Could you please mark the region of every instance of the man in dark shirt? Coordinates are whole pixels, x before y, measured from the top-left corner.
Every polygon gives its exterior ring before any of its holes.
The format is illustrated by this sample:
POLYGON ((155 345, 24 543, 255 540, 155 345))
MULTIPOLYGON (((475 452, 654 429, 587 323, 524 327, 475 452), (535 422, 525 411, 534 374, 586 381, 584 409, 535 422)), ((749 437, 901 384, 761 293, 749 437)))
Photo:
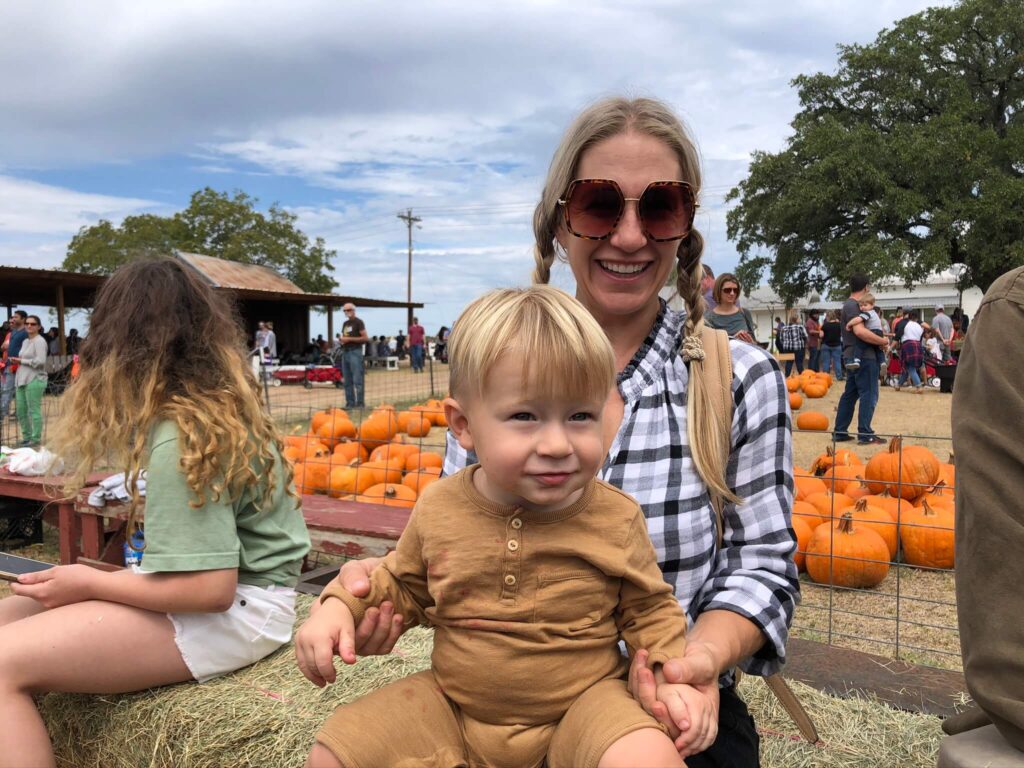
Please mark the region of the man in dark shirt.
MULTIPOLYGON (((884 440, 876 436, 871 426, 874 411, 878 401, 880 364, 880 355, 866 355, 860 359, 860 365, 857 370, 848 372, 845 389, 839 401, 834 430, 834 440, 838 442, 853 440, 848 430, 852 421, 854 409, 859 399, 858 422, 858 442, 863 445, 884 444, 884 440)), ((864 274, 854 274, 850 281, 850 296, 843 304, 840 319, 842 329, 843 361, 855 358, 854 347, 857 340, 877 347, 880 353, 888 344, 888 339, 869 331, 864 323, 855 324, 852 330, 847 328, 849 321, 860 314, 859 300, 868 291, 869 279, 864 274)))
POLYGON ((346 319, 342 326, 340 340, 342 348, 342 368, 346 398, 346 408, 364 408, 364 377, 363 346, 369 339, 363 321, 356 316, 354 305, 347 303, 342 307, 346 319))

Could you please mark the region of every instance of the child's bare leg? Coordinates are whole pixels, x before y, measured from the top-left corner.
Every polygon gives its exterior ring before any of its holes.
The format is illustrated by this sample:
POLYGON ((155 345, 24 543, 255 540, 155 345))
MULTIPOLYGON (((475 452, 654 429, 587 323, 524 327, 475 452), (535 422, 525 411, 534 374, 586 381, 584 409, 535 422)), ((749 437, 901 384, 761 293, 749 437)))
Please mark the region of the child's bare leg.
POLYGON ((45 611, 0 628, 0 743, 0 766, 54 766, 54 758, 46 729, 32 699, 34 693, 51 691, 93 693, 117 693, 133 691, 191 679, 191 674, 182 659, 174 640, 173 626, 164 614, 101 601, 88 601, 45 611))
POLYGON ((329 749, 317 741, 311 750, 306 762, 304 768, 343 768, 343 766, 329 749))
POLYGON ((639 765, 648 766, 652 768, 685 768, 685 763, 678 753, 671 739, 663 732, 655 728, 644 728, 629 733, 612 743, 602 756, 598 764, 599 768, 632 768, 639 765))
POLYGON ((38 602, 31 598, 16 595, 0 600, 0 627, 42 612, 46 609, 38 602))

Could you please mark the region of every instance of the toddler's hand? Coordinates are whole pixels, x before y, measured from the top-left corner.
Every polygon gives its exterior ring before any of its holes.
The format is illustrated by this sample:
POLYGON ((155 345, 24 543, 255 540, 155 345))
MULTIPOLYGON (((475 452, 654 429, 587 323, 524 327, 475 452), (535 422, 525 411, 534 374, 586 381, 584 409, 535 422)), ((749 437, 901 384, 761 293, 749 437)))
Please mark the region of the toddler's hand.
POLYGON ((333 659, 338 654, 346 664, 354 664, 357 658, 354 647, 354 620, 351 612, 341 600, 330 598, 323 603, 317 612, 304 622, 295 635, 295 652, 299 668, 305 677, 320 688, 337 680, 333 659))
POLYGON ((656 686, 656 699, 665 705, 672 720, 680 732, 674 743, 683 758, 705 751, 713 744, 717 735, 718 715, 717 686, 711 694, 706 694, 691 685, 666 683, 662 682, 656 686))

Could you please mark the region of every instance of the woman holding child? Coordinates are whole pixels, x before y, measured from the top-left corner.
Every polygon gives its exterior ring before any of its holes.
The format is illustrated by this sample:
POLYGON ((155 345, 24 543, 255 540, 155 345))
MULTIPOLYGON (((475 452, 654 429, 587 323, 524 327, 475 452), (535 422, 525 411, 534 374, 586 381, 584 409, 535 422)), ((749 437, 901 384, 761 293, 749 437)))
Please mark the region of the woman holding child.
MULTIPOLYGON (((535 283, 547 283, 556 257, 568 262, 576 281, 576 296, 609 339, 618 376, 600 414, 603 462, 597 477, 633 496, 640 505, 661 571, 690 623, 683 655, 649 670, 647 651, 637 648, 628 675, 629 689, 642 706, 661 723, 690 767, 758 765, 758 737, 743 701, 736 694, 733 670, 738 666, 756 675, 777 672, 785 659, 785 645, 799 588, 792 557, 796 546, 789 524, 792 490, 790 427, 784 381, 774 360, 758 346, 731 341, 733 410, 730 446, 726 451, 704 366, 700 336, 705 307, 701 292, 703 239, 692 223, 701 181, 696 148, 677 117, 662 103, 648 99, 609 99, 591 106, 574 121, 555 154, 534 219, 536 247, 535 283), (713 704, 713 726, 681 729, 657 694, 662 678, 691 688, 713 704), (686 312, 673 312, 658 295, 674 267, 686 312), (722 540, 720 546, 712 494, 724 499, 722 540)), ((355 631, 355 645, 360 654, 388 652, 402 630, 402 620, 387 603, 369 609, 355 631)), ((367 595, 369 576, 379 560, 347 565, 336 586, 361 597, 367 595)), ((475 459, 462 441, 449 433, 445 472, 451 476, 475 459)), ((340 765, 339 758, 318 740, 307 765, 340 765)), ((587 765, 635 765, 636 758, 608 751, 587 765)), ((305 642, 300 631, 296 646, 301 656, 305 642)))
POLYGON ((165 258, 132 262, 112 275, 98 293, 88 338, 81 350, 81 374, 63 397, 63 414, 50 443, 71 471, 65 492, 76 495, 90 472, 109 466, 125 473, 132 496, 128 528, 138 516, 140 471, 146 467, 145 545, 141 568, 111 573, 76 563, 22 576, 11 588, 17 595, 0 602, 0 766, 53 766, 52 744, 32 698, 43 692, 120 693, 191 680, 202 682, 249 665, 289 641, 294 620, 294 586, 310 542, 291 482, 291 467, 281 459, 281 441, 260 400, 258 384, 247 366, 243 332, 230 307, 195 272, 176 260, 165 258))

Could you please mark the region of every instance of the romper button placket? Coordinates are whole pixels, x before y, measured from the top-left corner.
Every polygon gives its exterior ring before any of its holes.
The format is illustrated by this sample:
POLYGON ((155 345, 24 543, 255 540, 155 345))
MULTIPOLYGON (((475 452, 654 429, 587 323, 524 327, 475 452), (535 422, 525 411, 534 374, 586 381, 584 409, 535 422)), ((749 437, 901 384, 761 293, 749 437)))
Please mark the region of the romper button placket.
POLYGON ((508 541, 508 549, 513 552, 517 551, 519 547, 519 543, 516 539, 512 539, 508 541))
POLYGON ((522 520, 518 518, 514 518, 511 522, 511 527, 517 530, 522 528, 522 520))
POLYGON ((504 579, 505 584, 511 587, 515 585, 517 580, 513 574, 507 574, 504 579))

